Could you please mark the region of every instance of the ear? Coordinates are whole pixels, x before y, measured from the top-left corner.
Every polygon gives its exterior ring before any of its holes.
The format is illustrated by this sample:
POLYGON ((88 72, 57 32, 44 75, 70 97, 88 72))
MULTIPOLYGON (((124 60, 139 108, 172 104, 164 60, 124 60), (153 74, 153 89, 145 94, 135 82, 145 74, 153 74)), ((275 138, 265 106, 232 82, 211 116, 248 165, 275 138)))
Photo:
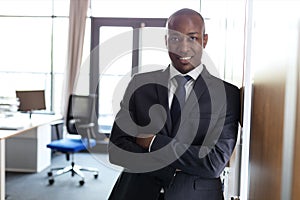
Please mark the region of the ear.
POLYGON ((205 48, 207 44, 208 40, 208 34, 204 34, 203 39, 203 48, 205 48))

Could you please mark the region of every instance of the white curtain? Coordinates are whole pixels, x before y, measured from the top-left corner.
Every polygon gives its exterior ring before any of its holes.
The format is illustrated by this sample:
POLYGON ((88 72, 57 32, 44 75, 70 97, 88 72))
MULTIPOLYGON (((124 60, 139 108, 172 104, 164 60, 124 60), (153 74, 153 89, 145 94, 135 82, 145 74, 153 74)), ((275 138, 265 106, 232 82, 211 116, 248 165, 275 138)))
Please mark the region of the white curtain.
POLYGON ((78 72, 79 72, 82 60, 82 56, 84 39, 87 12, 89 4, 89 0, 70 0, 69 23, 68 51, 67 58, 67 64, 65 74, 63 95, 62 98, 62 110, 65 117, 68 100, 69 95, 74 91, 74 85, 76 80, 78 76, 78 72))

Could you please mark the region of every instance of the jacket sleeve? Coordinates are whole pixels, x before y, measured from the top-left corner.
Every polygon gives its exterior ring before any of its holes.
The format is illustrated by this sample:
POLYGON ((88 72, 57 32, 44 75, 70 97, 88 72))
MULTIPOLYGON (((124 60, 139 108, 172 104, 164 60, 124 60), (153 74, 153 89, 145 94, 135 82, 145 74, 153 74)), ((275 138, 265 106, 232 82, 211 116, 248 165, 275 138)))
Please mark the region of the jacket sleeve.
POLYGON ((130 106, 135 104, 135 98, 133 94, 136 88, 135 82, 137 78, 134 76, 130 82, 127 88, 122 101, 120 105, 121 107, 119 112, 117 113, 110 137, 110 141, 108 147, 109 157, 109 161, 113 164, 115 164, 123 167, 125 171, 129 172, 138 173, 145 173, 153 177, 162 183, 162 185, 167 186, 170 182, 174 174, 175 170, 174 168, 165 164, 159 164, 162 162, 153 157, 149 154, 148 150, 141 147, 136 143, 136 137, 139 133, 139 129, 137 124, 135 124, 136 113, 135 106, 130 106), (154 164, 158 162, 158 165, 154 164))
POLYGON ((117 152, 121 151, 127 152, 140 153, 144 153, 147 151, 135 143, 136 137, 138 133, 136 125, 134 124, 135 112, 135 107, 129 105, 130 102, 134 103, 134 96, 132 95, 135 89, 134 76, 128 86, 126 90, 123 98, 120 104, 120 109, 115 118, 114 122, 110 136, 110 141, 108 146, 109 158, 112 163, 122 165, 119 161, 120 160, 117 152))

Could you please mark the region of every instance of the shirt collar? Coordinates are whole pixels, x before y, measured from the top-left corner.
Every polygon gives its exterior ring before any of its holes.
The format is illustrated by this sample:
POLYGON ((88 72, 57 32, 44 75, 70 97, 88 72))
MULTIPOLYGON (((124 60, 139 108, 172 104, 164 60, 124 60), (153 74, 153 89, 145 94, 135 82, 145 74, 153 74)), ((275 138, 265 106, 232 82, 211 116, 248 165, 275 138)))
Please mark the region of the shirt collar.
POLYGON ((176 76, 176 75, 180 75, 183 76, 187 75, 191 76, 193 80, 196 80, 201 73, 203 69, 203 64, 201 64, 189 72, 185 74, 180 73, 171 63, 170 65, 170 73, 169 80, 170 80, 176 76))

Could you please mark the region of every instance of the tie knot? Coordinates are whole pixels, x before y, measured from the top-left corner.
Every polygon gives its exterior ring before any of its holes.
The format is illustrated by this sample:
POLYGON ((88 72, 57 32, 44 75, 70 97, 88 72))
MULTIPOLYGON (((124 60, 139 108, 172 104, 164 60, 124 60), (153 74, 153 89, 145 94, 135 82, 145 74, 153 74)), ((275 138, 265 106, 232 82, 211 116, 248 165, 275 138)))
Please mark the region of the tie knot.
POLYGON ((184 76, 177 75, 176 77, 175 75, 176 82, 177 80, 178 87, 182 87, 183 86, 190 80, 191 80, 191 76, 188 75, 184 76))

